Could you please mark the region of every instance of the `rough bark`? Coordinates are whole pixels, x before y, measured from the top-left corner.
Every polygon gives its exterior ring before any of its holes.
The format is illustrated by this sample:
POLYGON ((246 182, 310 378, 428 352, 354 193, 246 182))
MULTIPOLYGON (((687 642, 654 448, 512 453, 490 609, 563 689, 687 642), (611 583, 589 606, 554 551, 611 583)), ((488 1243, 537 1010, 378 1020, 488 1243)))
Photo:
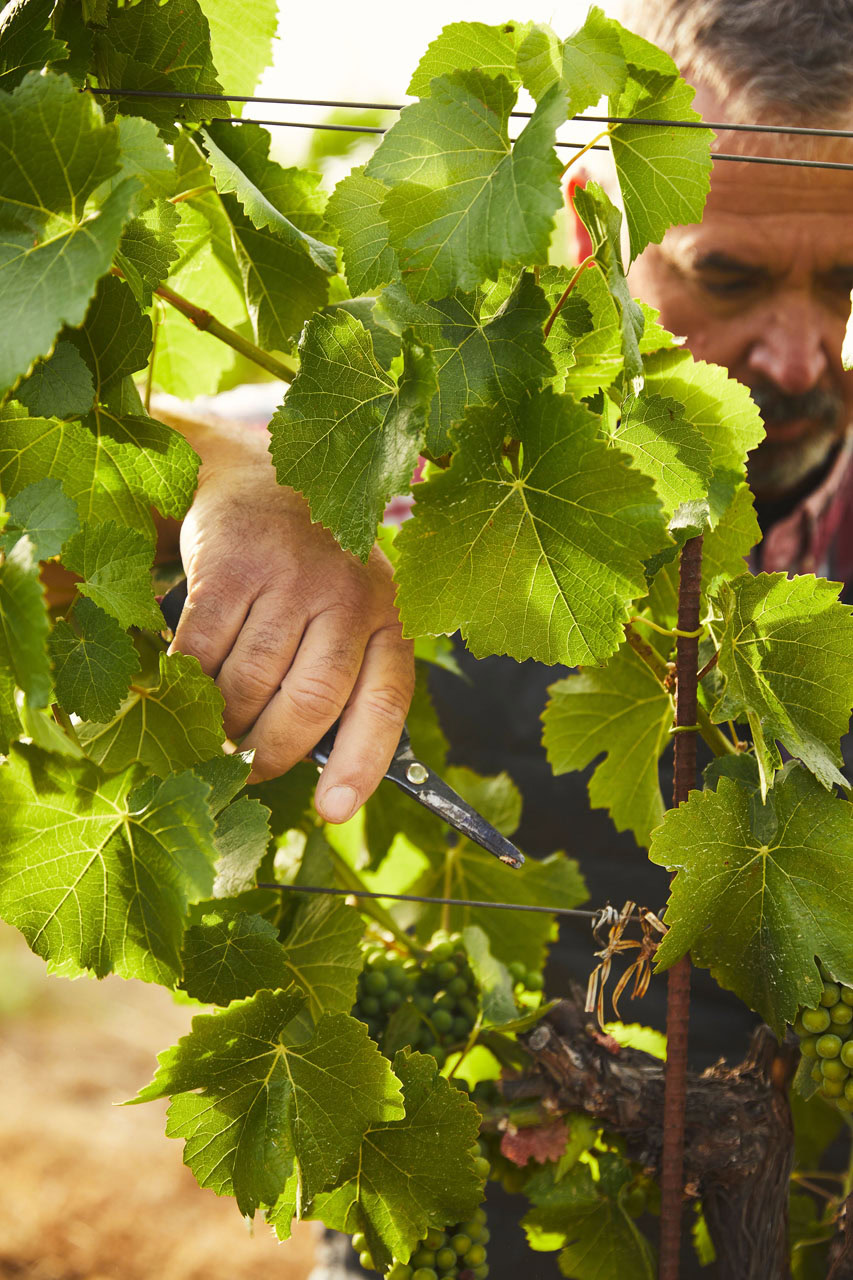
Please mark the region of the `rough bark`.
MULTIPOLYGON (((699 1075, 689 1073, 686 1087, 684 1178, 685 1194, 702 1198, 706 1218, 717 1255, 717 1273, 723 1280, 789 1280, 790 1270, 787 1234, 789 1177, 793 1161, 793 1127, 786 1091, 797 1063, 798 1049, 780 1044, 764 1026, 756 1032, 747 1058, 733 1069, 720 1064, 699 1075)), ((626 1140, 628 1154, 656 1176, 660 1175, 663 1144, 664 1069, 661 1062, 642 1052, 618 1046, 600 1033, 584 1010, 579 992, 559 1003, 524 1040, 535 1066, 518 1079, 503 1082, 507 1098, 540 1096, 549 1113, 583 1111, 626 1140)), ((841 1270, 833 1280, 845 1279, 849 1273, 841 1270)))

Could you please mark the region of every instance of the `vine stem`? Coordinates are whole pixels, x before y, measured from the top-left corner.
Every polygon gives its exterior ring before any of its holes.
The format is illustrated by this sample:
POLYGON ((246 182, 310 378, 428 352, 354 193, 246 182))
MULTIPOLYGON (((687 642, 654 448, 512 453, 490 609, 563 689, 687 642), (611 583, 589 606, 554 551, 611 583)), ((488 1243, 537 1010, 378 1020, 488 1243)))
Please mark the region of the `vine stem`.
POLYGON ((561 170, 561 179, 571 166, 575 164, 581 157, 603 139, 609 137, 611 133, 612 125, 608 127, 595 136, 582 148, 575 153, 561 170))
MULTIPOLYGON (((265 351, 224 324, 208 311, 162 284, 152 292, 161 298, 186 317, 199 330, 209 333, 251 361, 285 382, 291 383, 299 370, 296 362, 284 357, 276 357, 265 351)), ((112 266, 111 273, 123 278, 123 274, 119 268, 112 266)))
POLYGON ((543 329, 543 336, 547 339, 558 315, 568 298, 582 272, 592 263, 596 262, 594 255, 589 255, 579 264, 573 273, 563 293, 558 300, 548 318, 543 329))
MULTIPOLYGON (((661 1184, 660 1248, 659 1280, 678 1280, 683 1200, 684 1143, 690 987, 690 959, 686 954, 669 970, 667 997, 667 1054, 665 1074, 661 1184)), ((697 724, 698 690, 698 637, 689 634, 697 629, 699 620, 702 550, 702 535, 687 541, 681 553, 680 563, 676 668, 676 727, 686 730, 675 735, 673 807, 683 804, 696 784, 696 733, 685 728, 697 724)))

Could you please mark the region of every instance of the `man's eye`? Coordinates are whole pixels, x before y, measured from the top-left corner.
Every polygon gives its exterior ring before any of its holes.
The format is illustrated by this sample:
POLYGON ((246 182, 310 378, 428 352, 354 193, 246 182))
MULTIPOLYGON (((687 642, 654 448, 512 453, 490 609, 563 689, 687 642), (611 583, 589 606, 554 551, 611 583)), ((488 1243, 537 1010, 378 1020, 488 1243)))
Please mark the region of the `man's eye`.
POLYGON ((700 284, 705 291, 716 296, 723 297, 742 296, 753 291, 758 287, 758 283, 753 277, 747 276, 733 275, 735 276, 700 276, 700 284))

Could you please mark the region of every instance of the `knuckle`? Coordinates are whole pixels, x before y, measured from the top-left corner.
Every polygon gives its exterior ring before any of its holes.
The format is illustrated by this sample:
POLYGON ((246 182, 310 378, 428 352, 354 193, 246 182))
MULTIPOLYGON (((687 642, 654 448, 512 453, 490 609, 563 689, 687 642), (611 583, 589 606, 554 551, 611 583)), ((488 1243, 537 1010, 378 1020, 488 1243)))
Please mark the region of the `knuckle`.
POLYGON ((329 722, 335 719, 343 707, 346 695, 339 682, 318 672, 303 674, 287 692, 294 715, 299 719, 313 723, 329 722))
POLYGON ((402 687, 391 684, 374 688, 364 696, 363 708, 374 720, 398 728, 405 718, 411 698, 411 692, 406 692, 402 687))

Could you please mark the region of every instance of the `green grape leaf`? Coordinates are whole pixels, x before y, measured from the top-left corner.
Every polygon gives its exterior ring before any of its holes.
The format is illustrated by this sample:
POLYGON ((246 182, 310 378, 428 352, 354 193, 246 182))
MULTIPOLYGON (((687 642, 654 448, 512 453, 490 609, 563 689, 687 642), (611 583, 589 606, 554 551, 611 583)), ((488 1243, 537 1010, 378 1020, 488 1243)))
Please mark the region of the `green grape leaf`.
POLYGON ((12 743, 20 737, 22 732, 21 718, 16 701, 16 684, 13 671, 0 661, 0 751, 4 755, 8 754, 12 743))
POLYGON ((237 129, 229 125, 213 124, 202 131, 212 176, 218 192, 222 195, 234 193, 242 209, 255 228, 272 230, 289 250, 306 254, 317 267, 327 274, 334 274, 337 268, 335 250, 299 228, 288 216, 290 210, 306 215, 312 223, 320 222, 323 200, 319 187, 319 177, 297 169, 285 169, 269 157, 270 133, 262 126, 247 122, 237 129))
POLYGON ((578 1163, 558 1182, 549 1168, 529 1179, 525 1187, 533 1206, 522 1222, 532 1250, 562 1249, 558 1262, 562 1274, 574 1280, 654 1280, 657 1273, 654 1252, 624 1206, 623 1200, 632 1173, 624 1161, 610 1153, 604 1153, 598 1158, 599 1180, 594 1182, 589 1164, 578 1163))
POLYGON ((63 565, 83 578, 77 588, 102 609, 117 619, 123 628, 133 626, 162 630, 162 617, 153 594, 150 571, 155 549, 146 535, 137 530, 116 525, 112 520, 96 524, 86 524, 68 541, 63 554, 63 565))
MULTIPOLYGON (((137 212, 157 197, 168 197, 175 194, 175 165, 157 128, 151 121, 130 115, 121 115, 116 120, 120 141, 119 168, 116 174, 109 178, 100 190, 111 191, 128 177, 137 179, 138 191, 132 206, 132 211, 137 212)), ((114 101, 111 96, 106 101, 114 101)))
POLYGON ((517 405, 526 389, 540 384, 555 372, 541 333, 550 312, 546 301, 530 274, 524 273, 504 303, 486 320, 481 315, 481 296, 460 294, 435 302, 412 303, 402 285, 391 286, 379 298, 375 313, 378 321, 400 335, 410 326, 417 340, 431 349, 438 380, 437 393, 430 406, 426 444, 433 457, 453 452, 450 429, 461 421, 467 406, 493 405, 508 409, 517 405))
POLYGON ((74 618, 79 634, 63 619, 58 620, 50 636, 48 647, 53 665, 57 699, 64 710, 91 721, 106 722, 116 713, 127 694, 130 681, 139 668, 139 657, 133 642, 117 621, 85 596, 75 603, 74 618))
POLYGON ((326 208, 327 220, 339 235, 348 285, 354 295, 376 289, 399 278, 399 269, 395 252, 390 243, 388 224, 380 208, 389 191, 381 182, 366 176, 362 167, 354 170, 336 186, 326 208))
MULTIPOLYGON (((711 450, 711 464, 714 474, 724 480, 732 480, 735 487, 743 478, 746 455, 763 440, 765 433, 759 410, 746 387, 729 376, 723 367, 694 360, 687 349, 675 348, 658 352, 645 358, 645 392, 674 399, 683 407, 684 417, 700 431, 711 450)), ((725 491, 725 501, 712 503, 711 516, 712 528, 731 500, 734 492, 731 488, 725 491)))
POLYGON ((47 648, 49 622, 35 549, 28 537, 22 535, 0 563, 0 670, 5 669, 35 707, 45 707, 49 702, 51 690, 51 674, 47 648))
POLYGON ((658 776, 658 761, 671 739, 670 730, 674 722, 674 703, 648 668, 626 643, 604 668, 587 668, 552 685, 543 718, 543 742, 552 771, 557 775, 584 768, 605 752, 605 758, 593 772, 588 785, 591 808, 607 808, 617 830, 631 830, 640 845, 648 845, 650 832, 660 824, 665 809, 658 776))
POLYGON ((331 529, 342 546, 366 560, 376 538, 376 530, 387 502, 394 494, 408 492, 423 438, 426 409, 434 392, 435 382, 429 353, 409 339, 405 345, 405 367, 399 383, 381 368, 375 357, 371 335, 356 318, 340 308, 331 314, 315 316, 308 324, 300 348, 300 372, 270 424, 271 451, 279 482, 303 492, 310 505, 312 518, 331 529))
POLYGON ((639 344, 644 331, 644 315, 639 305, 631 296, 621 257, 621 214, 600 186, 590 181, 585 188, 576 188, 573 198, 574 207, 589 232, 593 255, 603 274, 619 315, 621 328, 621 344, 626 379, 632 380, 642 375, 643 367, 639 344))
POLYGON ((74 344, 65 338, 59 338, 53 351, 46 359, 37 361, 29 376, 18 385, 15 394, 18 401, 23 404, 34 417, 67 417, 84 415, 92 408, 95 392, 91 372, 74 344))
POLYGON ((627 69, 620 39, 618 24, 606 17, 600 8, 592 6, 579 30, 562 42, 548 26, 534 26, 521 46, 518 56, 518 66, 525 87, 537 101, 555 83, 559 83, 567 96, 567 114, 569 118, 597 104, 602 96, 620 93, 625 83, 627 69))
POLYGON ((671 516, 682 503, 702 500, 706 497, 711 479, 711 450, 704 437, 695 426, 684 417, 682 407, 677 401, 658 395, 642 395, 623 402, 621 424, 612 436, 615 445, 630 455, 636 468, 651 479, 666 515, 671 516))
POLYGON ((221 722, 224 701, 218 689, 202 671, 197 659, 176 653, 170 656, 160 654, 160 682, 152 688, 136 687, 122 706, 117 717, 107 724, 83 724, 78 727, 78 735, 88 756, 111 772, 121 771, 138 762, 159 776, 165 776, 177 768, 187 768, 207 759, 219 750, 224 737, 221 722))
MULTIPOLYGON (((269 811, 258 799, 243 796, 223 809, 218 818, 216 830, 216 844, 219 851, 213 894, 214 898, 231 898, 254 887, 257 870, 267 850, 270 840, 269 811)), ((209 761, 208 770, 198 769, 202 777, 209 778, 209 761)))
MULTIPOLYGON (((343 1164, 336 1188, 315 1197, 310 1212, 329 1227, 349 1233, 363 1231, 374 1263, 387 1266, 393 1257, 405 1262, 429 1229, 471 1217, 483 1195, 482 1183, 474 1167, 472 1150, 478 1136, 480 1117, 473 1103, 438 1073, 433 1059, 426 1055, 401 1051, 394 1056, 394 1071, 404 1087, 405 1117, 369 1126, 358 1151, 343 1164)), ((275 1208, 270 1216, 277 1232, 279 1215, 275 1208)), ((286 1212, 280 1215, 283 1225, 290 1229, 286 1212)))
POLYGON ((49 62, 58 62, 67 58, 68 50, 65 44, 55 38, 49 23, 55 0, 10 0, 0 12, 0 91, 11 92, 29 71, 38 72, 49 62))
POLYGON ((709 969, 718 984, 734 992, 781 1036, 786 1022, 792 1022, 800 1006, 815 1007, 821 993, 821 979, 815 960, 817 955, 841 982, 853 983, 849 928, 853 899, 853 805, 830 795, 800 766, 792 762, 781 772, 767 802, 773 806, 777 831, 768 839, 755 834, 754 821, 766 806, 755 803, 752 789, 721 776, 715 791, 693 792, 688 802, 668 812, 652 841, 650 859, 676 872, 665 920, 670 927, 657 952, 659 968, 666 968, 689 949, 694 963, 709 969))
MULTIPOLYGON (((520 870, 512 871, 487 852, 463 839, 455 849, 437 856, 430 853, 430 868, 418 881, 414 892, 428 896, 447 896, 478 901, 509 901, 539 907, 575 907, 589 897, 576 862, 559 852, 541 860, 528 860, 520 870)), ((544 961, 546 946, 552 935, 554 917, 540 912, 496 911, 487 907, 451 907, 446 923, 440 906, 426 906, 418 919, 417 937, 426 942, 439 927, 447 927, 453 931, 461 931, 470 925, 477 925, 487 935, 493 956, 505 964, 518 960, 530 970, 540 971, 544 961)))
POLYGON ((223 911, 204 914, 200 923, 191 925, 186 932, 183 945, 183 980, 180 985, 190 996, 205 1003, 226 1006, 232 1001, 246 998, 265 988, 273 990, 288 987, 291 979, 275 926, 261 916, 241 912, 233 913, 223 911))
POLYGON ((620 646, 633 599, 647 592, 641 561, 665 541, 661 514, 649 480, 628 468, 620 454, 599 438, 597 421, 585 408, 546 391, 527 397, 518 410, 518 423, 510 427, 491 410, 469 410, 451 468, 418 486, 414 516, 399 533, 398 600, 406 634, 462 632, 474 655, 506 652, 519 659, 534 657, 548 664, 600 663, 620 646), (515 477, 502 454, 505 432, 522 440, 521 474, 515 477))
POLYGON ((324 1015, 310 1040, 293 1044, 288 1028, 306 1000, 294 985, 283 991, 263 991, 218 1013, 194 1017, 191 1032, 159 1057, 160 1066, 153 1081, 133 1101, 143 1102, 173 1094, 166 1135, 186 1139, 185 1160, 201 1185, 221 1194, 234 1194, 241 1214, 251 1217, 260 1204, 273 1204, 284 1187, 294 1160, 301 1176, 301 1195, 304 1201, 335 1179, 344 1161, 356 1151, 369 1125, 399 1118, 403 1112, 402 1096, 390 1064, 368 1038, 366 1027, 346 1014, 324 1015))
POLYGON ((680 127, 669 129, 642 123, 643 119, 699 122, 702 116, 690 107, 696 91, 681 78, 631 65, 624 92, 610 98, 610 115, 633 118, 637 123, 614 125, 610 130, 610 142, 625 207, 632 262, 649 243, 659 243, 670 225, 700 222, 710 184, 712 130, 680 127))
POLYGON ((9 552, 22 533, 27 535, 34 548, 36 559, 42 561, 58 555, 63 545, 80 528, 75 504, 66 496, 58 479, 54 477, 46 477, 19 490, 7 503, 8 524, 0 537, 0 549, 9 552))
POLYGON ((81 519, 87 522, 112 520, 154 536, 155 531, 150 508, 155 505, 163 515, 182 517, 194 496, 199 458, 179 433, 151 418, 120 416, 100 405, 84 424, 31 417, 13 402, 0 410, 0 490, 10 496, 45 476, 58 477, 67 495, 75 502, 81 519))
POLYGON ((363 956, 359 945, 364 931, 362 919, 356 909, 337 898, 318 896, 299 901, 282 941, 289 973, 308 997, 306 1012, 315 1023, 324 1012, 347 1013, 354 1006, 358 976, 363 966, 363 956))
POLYGON ((0 323, 5 337, 0 348, 0 388, 10 387, 35 359, 48 353, 62 324, 81 324, 98 278, 108 271, 138 185, 134 179, 120 184, 97 209, 88 202, 95 188, 118 168, 119 138, 117 127, 104 124, 102 112, 90 94, 81 94, 68 78, 30 72, 12 94, 0 94, 0 323))
POLYGON ((529 25, 510 22, 492 26, 479 22, 456 22, 445 26, 436 39, 431 42, 416 68, 407 90, 408 95, 423 98, 430 93, 431 81, 437 77, 448 77, 458 70, 475 70, 491 77, 502 75, 517 88, 521 77, 516 65, 518 51, 529 29, 529 25))
MULTIPOLYGON (((382 369, 390 372, 395 360, 402 356, 403 346, 401 339, 387 328, 377 317, 377 300, 371 297, 350 298, 338 303, 330 304, 326 310, 328 314, 335 310, 343 310, 358 320, 371 335, 375 357, 382 369)), ((394 371, 399 371, 399 360, 394 371)))
POLYGON ((476 925, 468 925, 463 932, 463 944, 480 993, 485 1024, 498 1026, 516 1021, 519 1014, 513 995, 513 982, 508 970, 491 952, 488 936, 476 925))
MULTIPOLYGON (((212 57, 210 27, 198 0, 181 0, 180 4, 163 4, 158 0, 140 0, 136 5, 111 9, 108 31, 95 37, 95 48, 101 59, 107 59, 110 73, 102 82, 111 87, 151 88, 164 79, 166 88, 182 90, 190 94, 222 94, 212 57), (144 72, 150 83, 135 84, 133 70, 144 72)), ((169 103, 166 120, 171 125, 177 110, 184 119, 201 119, 214 109, 221 115, 226 104, 188 100, 169 103)), ((143 114, 155 120, 162 119, 145 100, 114 97, 112 101, 124 114, 143 114)))
POLYGON ((244 293, 256 340, 265 349, 289 349, 299 335, 306 320, 318 309, 326 304, 328 293, 328 278, 326 272, 315 264, 307 253, 286 245, 274 231, 255 228, 250 219, 243 214, 235 197, 226 195, 221 201, 232 230, 234 249, 242 275, 244 293))
POLYGON ((71 978, 87 970, 101 978, 111 972, 172 986, 180 974, 180 948, 187 905, 207 897, 213 882, 213 824, 207 807, 207 786, 189 772, 148 782, 133 792, 133 770, 105 779, 89 761, 74 761, 30 747, 16 746, 3 770, 4 784, 0 797, 0 831, 4 852, 0 873, 0 914, 23 933, 32 949, 46 960, 53 971, 71 978))
POLYGON ((773 784, 773 771, 783 763, 776 741, 804 762, 826 788, 848 784, 838 768, 843 764, 839 742, 847 731, 853 699, 853 608, 838 603, 839 585, 806 574, 789 579, 784 573, 744 575, 721 585, 716 600, 721 619, 712 623, 719 652, 718 671, 725 684, 711 715, 715 722, 746 719, 752 731, 763 796, 773 784))
POLYGON ((218 753, 209 759, 193 766, 193 772, 208 784, 210 788, 209 802, 212 814, 216 816, 236 797, 243 788, 250 773, 252 756, 250 752, 227 754, 218 753))
MULTIPOLYGON (((271 62, 279 12, 277 0, 253 0, 253 4, 235 9, 232 0, 204 0, 203 6, 210 30, 211 53, 218 75, 231 95, 251 95, 255 90, 261 74, 271 62)), ((242 104, 234 103, 230 109, 239 115, 242 104)))
POLYGON ((152 291, 159 287, 168 276, 172 265, 179 256, 174 233, 181 219, 177 207, 165 199, 157 199, 151 206, 129 222, 125 227, 116 259, 138 304, 143 308, 151 305, 152 291))
POLYGON ((496 279, 502 265, 533 265, 546 261, 556 210, 561 207, 560 166, 553 148, 556 129, 565 118, 565 97, 557 87, 550 89, 513 145, 508 138, 508 118, 516 95, 504 77, 492 79, 473 69, 431 82, 431 96, 405 109, 365 168, 366 174, 393 187, 382 206, 407 288, 415 301, 446 296, 456 289, 473 290, 486 279, 496 279))
POLYGON ((96 292, 80 328, 67 331, 66 338, 73 343, 88 366, 94 378, 97 398, 101 400, 111 384, 145 367, 152 345, 152 330, 150 318, 142 314, 129 286, 111 274, 98 281, 96 292))

